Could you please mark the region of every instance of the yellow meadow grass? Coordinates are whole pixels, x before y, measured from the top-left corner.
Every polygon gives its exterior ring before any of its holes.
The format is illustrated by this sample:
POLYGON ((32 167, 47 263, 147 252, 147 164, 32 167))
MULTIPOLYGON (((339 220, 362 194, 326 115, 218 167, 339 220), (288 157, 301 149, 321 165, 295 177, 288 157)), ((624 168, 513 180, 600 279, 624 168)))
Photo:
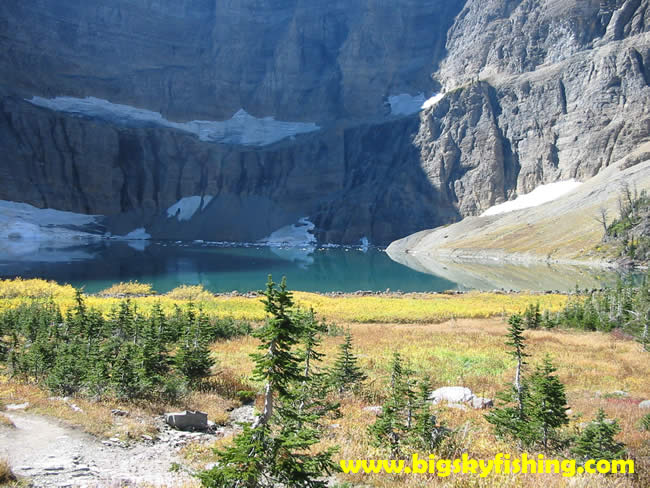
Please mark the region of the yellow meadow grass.
POLYGON ((213 299, 213 295, 201 285, 182 285, 165 294, 169 299, 176 300, 183 300, 204 301, 213 299))
MULTIPOLYGON (((563 295, 554 295, 481 293, 477 292, 458 295, 434 294, 412 294, 401 296, 360 296, 350 295, 336 297, 296 291, 294 295, 297 305, 306 309, 314 308, 320 317, 333 321, 357 323, 432 323, 458 318, 484 318, 509 314, 523 311, 529 304, 540 303, 541 309, 560 310, 565 304, 568 298, 563 295)), ((182 305, 191 299, 211 315, 258 322, 263 321, 266 316, 260 299, 240 296, 214 296, 200 286, 182 286, 165 295, 157 296, 139 296, 131 298, 139 308, 147 313, 156 302, 160 302, 166 311, 170 311, 174 305, 182 305)), ((60 285, 42 280, 17 280, 0 280, 0 309, 13 307, 27 298, 44 298, 51 295, 64 310, 74 305, 74 289, 68 285, 60 285)), ((122 283, 104 291, 101 295, 144 295, 151 285, 138 283, 122 283)), ((87 297, 87 304, 107 314, 121 299, 110 296, 91 295, 87 297)))
POLYGON ((58 298, 72 298, 74 295, 74 288, 69 285, 60 285, 55 282, 38 279, 32 279, 24 280, 20 277, 12 280, 0 280, 0 299, 33 298, 46 298, 52 296, 58 298))
POLYGON ((139 283, 138 281, 131 281, 127 282, 122 282, 115 284, 108 288, 99 292, 98 296, 121 296, 125 297, 134 296, 143 296, 155 294, 150 284, 139 283))

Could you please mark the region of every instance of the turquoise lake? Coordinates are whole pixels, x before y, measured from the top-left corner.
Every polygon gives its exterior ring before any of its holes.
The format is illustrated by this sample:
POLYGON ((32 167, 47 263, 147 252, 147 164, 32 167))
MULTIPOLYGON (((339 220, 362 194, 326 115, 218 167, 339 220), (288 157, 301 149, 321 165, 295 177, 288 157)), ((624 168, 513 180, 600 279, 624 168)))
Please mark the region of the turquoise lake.
POLYGON ((569 291, 577 286, 592 288, 615 282, 617 274, 596 269, 546 265, 518 266, 495 263, 483 264, 449 263, 411 265, 410 256, 398 257, 396 262, 381 249, 337 248, 286 248, 218 246, 203 243, 137 242, 99 241, 64 247, 41 243, 0 247, 0 277, 40 277, 85 288, 88 293, 98 292, 116 282, 135 280, 152 284, 157 292, 163 293, 183 284, 201 284, 212 292, 253 291, 262 289, 270 273, 277 280, 286 275, 290 289, 317 292, 352 292, 360 290, 377 291, 432 292, 479 289, 548 290, 569 291))

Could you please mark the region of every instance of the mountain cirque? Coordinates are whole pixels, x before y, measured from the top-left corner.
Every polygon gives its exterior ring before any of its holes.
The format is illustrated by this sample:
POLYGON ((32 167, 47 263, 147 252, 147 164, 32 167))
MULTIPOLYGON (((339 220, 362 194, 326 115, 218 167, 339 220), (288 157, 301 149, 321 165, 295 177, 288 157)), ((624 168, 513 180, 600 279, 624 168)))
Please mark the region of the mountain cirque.
POLYGON ((171 2, 117 1, 108 7, 78 0, 5 1, 0 7, 0 140, 4 155, 0 162, 0 199, 77 212, 106 215, 109 231, 124 234, 142 226, 154 237, 255 241, 308 215, 321 242, 357 243, 364 236, 377 245, 474 214, 544 183, 573 178, 585 181, 638 147, 649 138, 648 114, 650 37, 647 1, 475 1, 313 2, 300 1, 171 2), (174 124, 195 121, 227 121, 241 109, 255 118, 316 125, 319 129, 260 146, 213 142, 172 127, 146 123, 139 126, 31 105, 26 98, 91 97, 155 112, 174 124), (440 90, 445 96, 430 108, 410 115, 391 115, 388 97, 405 94, 427 98, 440 90), (214 197, 188 221, 169 218, 166 210, 184 197, 214 197))

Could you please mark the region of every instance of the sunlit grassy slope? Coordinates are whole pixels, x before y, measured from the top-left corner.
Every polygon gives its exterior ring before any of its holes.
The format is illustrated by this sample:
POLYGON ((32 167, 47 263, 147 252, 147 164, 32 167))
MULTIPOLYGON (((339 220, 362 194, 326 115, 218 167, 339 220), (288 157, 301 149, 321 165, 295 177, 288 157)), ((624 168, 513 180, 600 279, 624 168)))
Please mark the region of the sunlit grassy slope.
MULTIPOLYGON (((496 256, 503 259, 532 259, 570 261, 610 259, 615 256, 602 247, 603 229, 598 220, 602 209, 606 209, 609 223, 618 216, 618 199, 625 184, 637 191, 650 190, 650 163, 647 159, 650 144, 645 143, 616 164, 604 170, 572 192, 556 200, 537 207, 491 216, 469 217, 456 224, 432 230, 423 231, 393 243, 388 249, 389 253, 396 254, 406 251, 415 256, 428 254, 440 257, 483 259, 496 256)), ((426 269, 426 261, 421 264, 426 269)))

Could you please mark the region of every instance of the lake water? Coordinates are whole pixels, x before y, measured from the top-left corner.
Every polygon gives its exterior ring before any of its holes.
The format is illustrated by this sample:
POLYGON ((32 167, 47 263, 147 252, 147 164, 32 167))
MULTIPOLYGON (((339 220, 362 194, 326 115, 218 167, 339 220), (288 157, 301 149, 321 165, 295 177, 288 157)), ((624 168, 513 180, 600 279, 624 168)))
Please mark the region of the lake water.
POLYGON ((53 244, 17 242, 0 243, 0 277, 39 277, 84 287, 88 293, 98 292, 116 282, 134 280, 152 284, 155 290, 162 293, 182 284, 201 284, 213 292, 250 291, 263 289, 269 273, 278 281, 286 275, 289 288, 295 290, 321 292, 341 291, 352 292, 359 290, 416 292, 479 289, 571 290, 576 286, 592 288, 615 282, 616 274, 586 268, 566 267, 550 267, 546 265, 518 266, 500 264, 422 263, 411 264, 408 256, 397 257, 398 262, 392 259, 382 250, 372 248, 365 251, 357 248, 311 248, 225 247, 199 243, 135 242, 104 241, 84 243, 71 247, 61 247, 53 244))

